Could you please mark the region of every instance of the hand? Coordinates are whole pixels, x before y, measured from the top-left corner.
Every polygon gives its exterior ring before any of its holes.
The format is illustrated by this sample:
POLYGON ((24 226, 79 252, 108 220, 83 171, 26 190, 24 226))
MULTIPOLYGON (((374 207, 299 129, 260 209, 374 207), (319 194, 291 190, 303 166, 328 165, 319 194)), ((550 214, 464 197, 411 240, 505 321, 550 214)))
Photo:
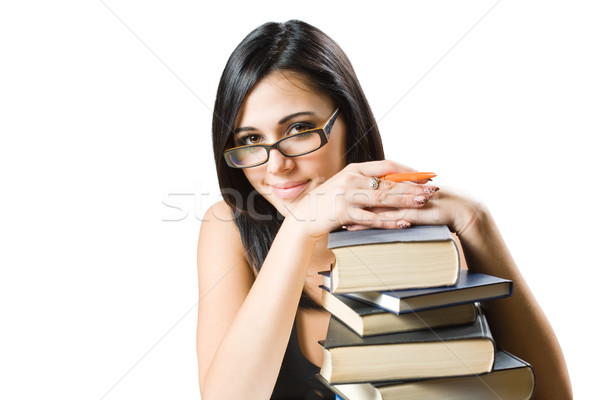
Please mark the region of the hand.
MULTIPOLYGON (((464 235, 472 225, 479 219, 486 215, 487 210, 482 203, 474 199, 470 196, 453 189, 443 187, 429 198, 426 204, 418 208, 405 208, 400 215, 397 210, 387 207, 382 207, 371 209, 371 212, 376 213, 379 218, 392 220, 396 219, 400 216, 401 220, 414 225, 446 225, 459 236, 464 235)), ((353 225, 347 230, 357 230, 368 229, 371 227, 364 225, 353 225)))
POLYGON ((291 218, 302 224, 302 228, 310 235, 314 237, 319 237, 342 226, 356 226, 364 229, 369 228, 394 229, 411 226, 403 217, 407 210, 416 210, 424 207, 438 189, 436 186, 426 185, 422 182, 396 182, 381 180, 377 189, 370 188, 371 178, 385 175, 390 173, 413 172, 415 170, 387 160, 379 161, 351 164, 312 191, 293 208, 286 219, 291 218))

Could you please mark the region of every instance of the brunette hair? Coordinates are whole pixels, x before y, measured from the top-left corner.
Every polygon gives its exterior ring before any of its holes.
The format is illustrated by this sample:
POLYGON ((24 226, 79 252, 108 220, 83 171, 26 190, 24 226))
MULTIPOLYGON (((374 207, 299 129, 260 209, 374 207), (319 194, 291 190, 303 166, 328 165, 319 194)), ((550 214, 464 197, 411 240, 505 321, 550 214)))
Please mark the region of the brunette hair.
MULTIPOLYGON (((333 40, 320 30, 302 21, 291 20, 284 23, 266 23, 255 29, 238 45, 229 58, 220 80, 215 103, 212 126, 213 148, 219 183, 223 199, 231 208, 245 248, 254 268, 259 271, 282 221, 282 217, 272 205, 256 192, 246 178, 242 170, 228 167, 223 156, 223 151, 232 145, 233 130, 240 107, 250 90, 264 77, 274 71, 293 71, 304 77, 309 85, 319 92, 330 97, 338 108, 346 126, 346 163, 361 162, 384 159, 384 153, 377 124, 350 62, 344 52, 333 40)), ((304 297, 299 305, 308 306, 304 297)))

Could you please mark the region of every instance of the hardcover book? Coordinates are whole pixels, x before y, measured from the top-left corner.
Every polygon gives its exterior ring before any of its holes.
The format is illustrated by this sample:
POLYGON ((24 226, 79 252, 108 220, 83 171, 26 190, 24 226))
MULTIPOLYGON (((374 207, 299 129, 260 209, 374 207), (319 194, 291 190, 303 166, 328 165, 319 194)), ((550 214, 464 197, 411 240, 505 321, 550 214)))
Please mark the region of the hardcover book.
POLYGON ((405 312, 401 314, 390 313, 378 307, 355 300, 345 295, 333 294, 324 289, 322 300, 324 308, 349 327, 360 336, 367 336, 424 329, 446 326, 473 323, 476 317, 476 307, 471 303, 416 312, 405 312))
MULTIPOLYGON (((399 313, 418 311, 445 306, 469 303, 500 298, 508 297, 512 294, 513 283, 509 280, 461 269, 459 275, 459 280, 455 285, 442 287, 386 291, 360 292, 345 293, 344 296, 374 305, 390 312, 399 313)), ((328 272, 323 272, 323 287, 330 291, 331 280, 328 272)))
POLYGON ((329 383, 335 384, 438 377, 485 373, 491 371, 494 362, 495 344, 483 313, 478 309, 476 321, 472 324, 459 326, 365 337, 361 337, 334 317, 331 317, 326 340, 321 342, 324 349, 324 358, 320 373, 329 383))
POLYGON ((331 269, 331 292, 336 293, 363 291, 374 291, 443 286, 453 285, 457 282, 460 268, 460 259, 457 245, 447 226, 417 226, 406 229, 390 230, 375 229, 359 231, 342 231, 330 233, 328 245, 337 258, 331 269))
POLYGON ((317 375, 320 380, 331 388, 341 399, 348 400, 408 400, 412 399, 445 400, 527 400, 532 398, 535 386, 535 374, 530 364, 505 351, 497 351, 492 371, 488 374, 432 379, 350 384, 329 385, 325 379, 317 375))

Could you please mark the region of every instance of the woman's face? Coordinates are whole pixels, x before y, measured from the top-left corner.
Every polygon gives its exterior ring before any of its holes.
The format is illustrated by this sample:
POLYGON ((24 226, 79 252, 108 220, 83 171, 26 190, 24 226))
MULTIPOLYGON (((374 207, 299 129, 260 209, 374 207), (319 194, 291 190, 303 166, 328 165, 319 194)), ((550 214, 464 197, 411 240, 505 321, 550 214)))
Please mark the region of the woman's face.
MULTIPOLYGON (((305 83, 305 79, 302 75, 288 71, 274 71, 257 83, 247 96, 240 109, 236 122, 234 140, 234 146, 258 143, 271 144, 287 135, 304 130, 322 126, 337 107, 329 97, 318 92, 305 83)), ((313 189, 337 173, 346 165, 345 148, 346 130, 343 119, 338 116, 326 145, 310 154, 291 158, 283 156, 276 148, 270 151, 268 162, 260 166, 244 169, 245 176, 256 190, 270 202, 283 216, 287 216, 291 207, 313 189)))

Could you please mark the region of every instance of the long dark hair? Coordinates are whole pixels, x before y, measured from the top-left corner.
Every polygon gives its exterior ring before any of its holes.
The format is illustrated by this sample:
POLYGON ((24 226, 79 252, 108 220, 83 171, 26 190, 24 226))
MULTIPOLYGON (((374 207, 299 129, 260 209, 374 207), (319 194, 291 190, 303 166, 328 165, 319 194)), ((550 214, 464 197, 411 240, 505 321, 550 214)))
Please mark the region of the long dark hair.
MULTIPOLYGON (((252 88, 264 77, 273 71, 291 71, 301 74, 315 90, 330 97, 339 109, 346 126, 346 161, 350 163, 385 159, 377 124, 349 60, 338 44, 317 28, 298 20, 291 20, 284 23, 267 22, 253 31, 234 49, 225 67, 218 88, 214 111, 212 127, 213 149, 221 193, 225 201, 231 208, 245 248, 254 268, 259 271, 282 221, 282 217, 273 206, 255 191, 241 170, 227 167, 222 152, 231 145, 236 117, 245 98, 252 88)), ((299 306, 312 306, 304 295, 299 306)))

